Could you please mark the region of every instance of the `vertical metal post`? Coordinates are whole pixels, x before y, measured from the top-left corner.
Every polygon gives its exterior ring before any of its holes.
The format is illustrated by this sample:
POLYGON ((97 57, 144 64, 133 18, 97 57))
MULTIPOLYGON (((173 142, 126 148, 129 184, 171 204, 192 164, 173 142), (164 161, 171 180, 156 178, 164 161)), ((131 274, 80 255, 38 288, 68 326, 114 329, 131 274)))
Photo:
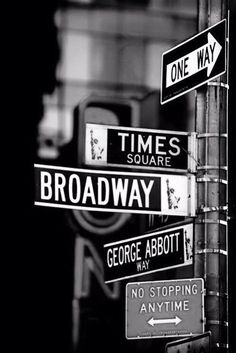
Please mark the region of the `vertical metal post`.
MULTIPOLYGON (((198 213, 195 224, 195 243, 194 276, 204 278, 206 291, 205 296, 205 316, 206 320, 205 325, 206 331, 211 331, 212 335, 212 344, 211 353, 228 352, 228 259, 227 226, 227 133, 228 89, 228 78, 226 74, 215 80, 210 82, 198 90, 196 96, 196 114, 195 127, 198 134, 198 159, 199 165, 197 171, 197 205, 198 213)), ((222 19, 228 17, 228 0, 198 0, 198 20, 199 32, 217 23, 222 19)))

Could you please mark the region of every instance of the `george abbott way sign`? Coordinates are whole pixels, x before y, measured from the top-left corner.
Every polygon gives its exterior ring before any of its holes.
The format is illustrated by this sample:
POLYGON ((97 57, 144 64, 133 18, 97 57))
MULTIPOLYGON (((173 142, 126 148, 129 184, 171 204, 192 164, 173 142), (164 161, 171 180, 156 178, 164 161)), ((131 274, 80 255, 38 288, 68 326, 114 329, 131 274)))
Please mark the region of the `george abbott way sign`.
POLYGON ((92 124, 86 124, 85 153, 85 164, 89 165, 122 167, 165 171, 182 172, 196 172, 196 133, 137 128, 92 124))
POLYGON ((185 41, 173 48, 163 53, 162 60, 162 74, 161 97, 161 105, 176 98, 223 74, 226 70, 226 21, 225 19, 185 41))
POLYGON ((105 273, 105 283, 112 282, 118 280, 130 278, 163 270, 190 265, 193 263, 193 223, 166 229, 161 231, 157 231, 143 235, 131 238, 110 243, 104 245, 105 273))
POLYGON ((143 173, 119 172, 95 170, 71 168, 55 166, 35 164, 35 205, 41 206, 94 211, 123 212, 147 214, 163 214, 181 216, 195 216, 195 177, 192 175, 174 175, 143 173))
POLYGON ((204 332, 204 288, 203 279, 199 278, 193 278, 191 279, 185 279, 161 281, 143 282, 131 282, 126 285, 126 339, 132 339, 165 337, 186 336, 200 334, 204 332))

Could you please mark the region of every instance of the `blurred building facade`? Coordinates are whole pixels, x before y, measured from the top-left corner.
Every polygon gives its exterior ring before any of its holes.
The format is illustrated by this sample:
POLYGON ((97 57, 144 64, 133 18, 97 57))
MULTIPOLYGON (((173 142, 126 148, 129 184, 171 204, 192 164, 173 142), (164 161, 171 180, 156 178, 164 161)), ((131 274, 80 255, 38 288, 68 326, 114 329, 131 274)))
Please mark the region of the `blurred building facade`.
MULTIPOLYGON (((75 135, 74 114, 75 108, 82 101, 92 95, 114 99, 134 99, 140 101, 151 93, 156 101, 152 113, 141 115, 135 126, 187 131, 194 131, 194 92, 190 93, 165 107, 160 106, 159 94, 161 85, 161 61, 163 52, 191 36, 197 32, 197 0, 122 0, 77 0, 64 2, 57 12, 55 18, 58 30, 58 39, 61 53, 57 71, 57 86, 53 94, 44 96, 44 115, 38 129, 38 157, 41 162, 58 163, 62 148, 69 145, 75 135)), ((71 241, 69 253, 74 251, 73 300, 71 340, 73 352, 92 352, 95 347, 101 352, 139 352, 164 351, 166 339, 129 341, 125 339, 125 282, 105 285, 103 278, 103 266, 101 252, 103 242, 116 236, 125 237, 146 228, 145 221, 142 216, 125 218, 124 223, 120 214, 105 215, 86 211, 65 212, 66 223, 75 238, 75 244, 71 241), (118 225, 115 235, 109 233, 109 226, 112 222, 118 225), (105 224, 103 236, 101 234, 100 224, 105 224)), ((159 272, 157 276, 145 276, 145 280, 172 279, 192 276, 192 267, 185 270, 174 270, 159 272)), ((73 149, 69 149, 69 160, 75 152, 73 149)), ((66 232, 62 241, 67 242, 66 232)), ((135 119, 129 121, 132 127, 135 119)), ((47 216, 51 218, 50 209, 47 216)), ((56 209, 54 218, 58 217, 56 209)))
MULTIPOLYGON (((72 117, 74 107, 84 98, 93 93, 105 96, 126 97, 140 97, 150 91, 159 91, 161 83, 161 60, 163 52, 189 37, 197 32, 197 0, 140 0, 136 1, 128 0, 77 0, 71 1, 67 0, 57 12, 55 19, 58 29, 58 37, 61 53, 60 61, 57 70, 58 85, 53 95, 44 96, 45 112, 39 128, 39 157, 53 159, 58 156, 58 147, 70 141, 73 128, 72 117)), ((194 99, 188 99, 185 111, 187 130, 191 130, 193 126, 193 105, 194 99)), ((153 121, 153 127, 159 127, 159 123, 153 121)), ((151 122, 147 122, 147 126, 152 126, 151 122)), ((178 120, 177 116, 172 120, 178 120)))

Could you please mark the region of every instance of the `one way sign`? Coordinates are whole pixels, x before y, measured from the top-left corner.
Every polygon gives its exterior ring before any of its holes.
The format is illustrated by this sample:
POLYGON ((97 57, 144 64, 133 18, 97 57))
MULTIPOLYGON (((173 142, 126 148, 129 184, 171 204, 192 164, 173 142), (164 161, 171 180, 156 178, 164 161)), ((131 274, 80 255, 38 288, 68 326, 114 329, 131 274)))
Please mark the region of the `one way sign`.
POLYGON ((224 19, 215 25, 205 30, 164 53, 162 59, 162 80, 161 103, 163 104, 176 98, 223 74, 226 69, 226 20, 224 19))

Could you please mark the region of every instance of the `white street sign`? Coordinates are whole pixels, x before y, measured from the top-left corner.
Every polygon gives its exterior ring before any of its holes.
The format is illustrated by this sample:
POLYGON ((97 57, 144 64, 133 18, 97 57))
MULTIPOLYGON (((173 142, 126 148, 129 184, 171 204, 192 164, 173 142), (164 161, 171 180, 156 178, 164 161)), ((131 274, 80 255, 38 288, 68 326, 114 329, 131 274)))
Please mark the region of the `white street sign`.
POLYGON ((204 286, 203 279, 199 278, 193 278, 191 279, 184 279, 160 281, 142 282, 131 282, 126 285, 126 339, 132 339, 184 336, 189 336, 204 333, 204 286))

